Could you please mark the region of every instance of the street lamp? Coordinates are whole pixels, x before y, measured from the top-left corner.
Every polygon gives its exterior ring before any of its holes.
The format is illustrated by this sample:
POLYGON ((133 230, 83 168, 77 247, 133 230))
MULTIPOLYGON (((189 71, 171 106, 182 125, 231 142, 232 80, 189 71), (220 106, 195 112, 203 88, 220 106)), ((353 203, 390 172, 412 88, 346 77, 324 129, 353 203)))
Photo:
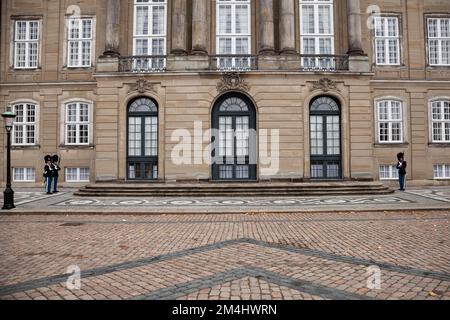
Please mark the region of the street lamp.
POLYGON ((11 133, 13 126, 14 120, 16 116, 12 110, 11 104, 7 104, 6 109, 2 116, 4 118, 7 135, 7 181, 6 188, 4 192, 4 202, 2 210, 9 210, 15 208, 14 203, 14 192, 11 187, 11 154, 10 156, 11 150, 11 133))

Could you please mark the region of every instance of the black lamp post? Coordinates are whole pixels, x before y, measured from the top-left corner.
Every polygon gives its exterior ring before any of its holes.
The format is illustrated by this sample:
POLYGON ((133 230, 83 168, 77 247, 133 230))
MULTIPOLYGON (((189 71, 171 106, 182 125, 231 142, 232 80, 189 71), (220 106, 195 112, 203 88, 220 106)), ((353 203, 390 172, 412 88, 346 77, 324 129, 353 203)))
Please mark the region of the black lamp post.
POLYGON ((6 188, 4 192, 4 202, 2 210, 9 210, 15 208, 14 203, 14 192, 11 187, 11 154, 10 156, 11 150, 11 132, 13 127, 13 123, 16 116, 12 110, 12 106, 8 104, 5 111, 2 115, 3 119, 4 118, 7 135, 7 181, 6 188))

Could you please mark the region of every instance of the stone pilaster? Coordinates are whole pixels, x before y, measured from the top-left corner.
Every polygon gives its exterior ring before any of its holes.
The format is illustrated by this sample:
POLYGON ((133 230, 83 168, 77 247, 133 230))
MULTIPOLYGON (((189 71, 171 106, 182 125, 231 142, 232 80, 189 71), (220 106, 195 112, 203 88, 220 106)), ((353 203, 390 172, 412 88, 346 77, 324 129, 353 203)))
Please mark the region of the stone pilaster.
POLYGON ((296 54, 295 43, 295 0, 280 0, 280 23, 279 27, 280 47, 280 54, 296 54))
POLYGON ((262 55, 267 55, 274 54, 274 47, 275 49, 274 40, 274 21, 273 0, 260 0, 260 13, 259 11, 260 19, 260 48, 259 53, 262 55))
POLYGON ((172 47, 171 54, 178 55, 186 55, 187 53, 187 1, 183 0, 173 0, 172 11, 173 9, 172 20, 172 47))
POLYGON ((208 25, 207 10, 208 0, 193 0, 192 5, 192 54, 201 55, 207 55, 208 53, 207 45, 208 37, 208 25))
POLYGON ((348 29, 349 41, 349 47, 348 54, 353 55, 364 55, 364 52, 362 48, 362 36, 361 21, 361 17, 360 0, 347 0, 348 29))

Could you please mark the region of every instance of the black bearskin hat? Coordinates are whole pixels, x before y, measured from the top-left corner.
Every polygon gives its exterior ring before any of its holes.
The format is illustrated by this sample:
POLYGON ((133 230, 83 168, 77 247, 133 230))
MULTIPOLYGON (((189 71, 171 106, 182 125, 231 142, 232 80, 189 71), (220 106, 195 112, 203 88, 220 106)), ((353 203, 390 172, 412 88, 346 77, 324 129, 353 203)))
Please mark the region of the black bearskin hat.
POLYGON ((397 157, 399 161, 401 161, 399 160, 404 158, 404 153, 399 153, 398 152, 397 157))
POLYGON ((53 155, 52 158, 53 163, 54 162, 58 162, 59 160, 59 159, 58 155, 53 155))
POLYGON ((45 162, 47 162, 51 161, 52 157, 50 155, 46 155, 44 158, 45 162))

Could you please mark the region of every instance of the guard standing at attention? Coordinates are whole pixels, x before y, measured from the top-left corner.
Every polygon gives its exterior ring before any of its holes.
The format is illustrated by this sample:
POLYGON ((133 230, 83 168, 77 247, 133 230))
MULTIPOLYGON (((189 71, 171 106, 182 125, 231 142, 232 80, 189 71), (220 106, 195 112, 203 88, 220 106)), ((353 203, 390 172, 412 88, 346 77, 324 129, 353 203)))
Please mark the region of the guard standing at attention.
POLYGON ((53 155, 52 158, 53 173, 52 171, 53 179, 53 193, 58 193, 58 187, 59 171, 61 170, 60 165, 60 159, 58 155, 53 155))
POLYGON ((52 182, 53 178, 53 174, 54 168, 52 164, 52 158, 50 155, 46 155, 44 159, 45 161, 44 171, 43 176, 45 180, 45 185, 46 193, 48 194, 52 194, 51 191, 52 182))

